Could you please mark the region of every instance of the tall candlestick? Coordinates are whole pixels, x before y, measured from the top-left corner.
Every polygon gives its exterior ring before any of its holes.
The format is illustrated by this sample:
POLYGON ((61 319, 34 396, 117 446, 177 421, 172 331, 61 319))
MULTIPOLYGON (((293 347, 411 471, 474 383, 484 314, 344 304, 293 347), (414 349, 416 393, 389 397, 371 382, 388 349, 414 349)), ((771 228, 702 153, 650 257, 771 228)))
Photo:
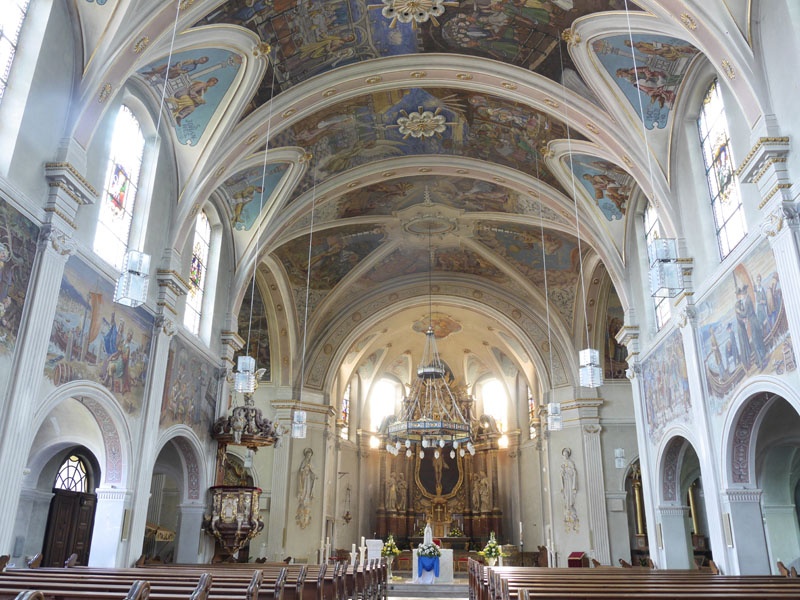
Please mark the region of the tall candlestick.
POLYGON ((365 545, 365 538, 363 535, 361 538, 361 547, 364 547, 365 545))
POLYGON ((523 543, 523 525, 521 520, 519 523, 519 533, 520 545, 524 544, 523 543))

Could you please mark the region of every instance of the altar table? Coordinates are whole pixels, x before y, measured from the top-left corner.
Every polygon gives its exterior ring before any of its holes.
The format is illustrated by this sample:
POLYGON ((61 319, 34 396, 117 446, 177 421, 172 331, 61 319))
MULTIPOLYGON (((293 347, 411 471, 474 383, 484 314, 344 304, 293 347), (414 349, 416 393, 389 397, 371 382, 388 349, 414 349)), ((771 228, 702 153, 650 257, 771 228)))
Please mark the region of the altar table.
POLYGON ((413 573, 413 583, 444 584, 453 582, 453 549, 441 549, 441 555, 439 558, 439 576, 435 577, 433 571, 423 571, 422 576, 418 576, 419 570, 419 559, 416 548, 413 552, 412 575, 413 573))

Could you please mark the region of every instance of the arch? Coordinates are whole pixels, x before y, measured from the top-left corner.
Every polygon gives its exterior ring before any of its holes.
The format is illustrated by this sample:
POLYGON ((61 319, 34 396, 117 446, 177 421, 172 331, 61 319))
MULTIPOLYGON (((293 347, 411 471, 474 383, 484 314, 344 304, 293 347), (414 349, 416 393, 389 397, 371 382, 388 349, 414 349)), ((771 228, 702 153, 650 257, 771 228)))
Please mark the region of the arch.
POLYGON ((208 486, 208 471, 205 459, 207 453, 200 440, 192 429, 184 425, 176 425, 161 432, 156 446, 158 450, 156 456, 162 452, 167 444, 171 441, 176 450, 183 466, 182 481, 182 494, 184 502, 201 502, 201 490, 205 490, 208 486))
POLYGON ((659 467, 658 472, 659 476, 658 487, 660 491, 660 498, 663 502, 676 503, 681 502, 682 490, 681 468, 688 448, 694 449, 694 445, 690 440, 687 432, 674 432, 672 436, 666 436, 666 440, 659 455, 659 467))

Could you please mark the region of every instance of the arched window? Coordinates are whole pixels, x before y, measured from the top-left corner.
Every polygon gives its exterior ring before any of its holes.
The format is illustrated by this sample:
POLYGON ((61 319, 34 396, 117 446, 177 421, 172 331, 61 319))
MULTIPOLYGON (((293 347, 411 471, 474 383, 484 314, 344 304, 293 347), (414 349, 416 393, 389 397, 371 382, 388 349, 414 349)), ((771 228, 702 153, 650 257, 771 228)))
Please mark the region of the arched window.
MULTIPOLYGON (((650 247, 651 242, 662 237, 661 225, 656 210, 650 202, 648 202, 643 215, 646 247, 650 247)), ((657 329, 661 329, 670 317, 670 308, 668 298, 663 296, 652 297, 654 309, 657 329)))
POLYGON ((503 384, 499 379, 491 378, 483 381, 480 385, 480 393, 483 403, 483 409, 484 413, 494 418, 500 432, 505 432, 507 428, 508 410, 508 398, 503 384))
POLYGON ((729 131, 723 100, 720 91, 718 81, 714 80, 705 95, 698 120, 698 126, 707 179, 716 229, 716 234, 721 258, 725 258, 731 251, 746 235, 746 229, 741 198, 735 176, 731 153, 729 131))
POLYGON ((186 301, 186 308, 184 316, 184 324, 195 335, 199 334, 201 318, 203 311, 203 304, 204 292, 207 281, 207 274, 211 235, 211 227, 205 211, 200 211, 196 219, 195 230, 189 278, 189 289, 186 301))
POLYGON ((394 414, 399 401, 402 399, 403 391, 402 385, 395 380, 387 377, 379 380, 375 383, 370 396, 369 407, 370 405, 370 422, 372 431, 377 431, 385 418, 390 415, 394 414))
POLYGON ((61 466, 56 476, 54 488, 75 492, 88 493, 88 481, 86 465, 82 459, 75 455, 70 455, 61 466))
POLYGON ((0 14, 0 101, 2 101, 8 82, 9 76, 16 52, 20 32, 27 13, 30 0, 4 0, 4 6, 0 14))
POLYGON ((538 423, 537 406, 536 400, 529 386, 526 387, 528 402, 529 432, 530 439, 535 439, 537 434, 536 425, 538 423))
POLYGON ((139 122, 130 109, 123 104, 118 113, 114 125, 104 190, 102 197, 94 243, 94 252, 117 269, 121 269, 128 246, 137 188, 145 143, 139 122))
POLYGON ((350 406, 350 401, 351 385, 348 384, 343 395, 342 399, 340 416, 341 420, 341 437, 346 440, 349 439, 349 428, 350 406))

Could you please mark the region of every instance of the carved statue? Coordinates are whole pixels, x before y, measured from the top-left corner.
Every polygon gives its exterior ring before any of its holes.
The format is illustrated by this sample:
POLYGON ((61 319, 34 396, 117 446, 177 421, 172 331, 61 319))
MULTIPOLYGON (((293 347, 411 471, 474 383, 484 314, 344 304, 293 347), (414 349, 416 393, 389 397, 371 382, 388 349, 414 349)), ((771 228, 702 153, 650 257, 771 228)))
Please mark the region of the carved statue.
POLYGON ((397 509, 397 502, 396 483, 395 474, 391 473, 388 477, 385 483, 385 504, 386 510, 393 511, 397 509))
POLYGON ((479 482, 479 491, 480 507, 481 511, 486 512, 491 510, 491 488, 488 476, 482 472, 479 482))
POLYGON ((407 508, 407 489, 408 487, 403 473, 398 471, 397 476, 397 481, 396 485, 397 495, 397 511, 405 511, 407 508))
POLYGON ((575 502, 577 490, 577 471, 575 463, 571 458, 571 448, 563 448, 562 453, 564 461, 561 466, 562 497, 564 502, 564 522, 567 530, 578 530, 579 520, 575 506, 575 502))

